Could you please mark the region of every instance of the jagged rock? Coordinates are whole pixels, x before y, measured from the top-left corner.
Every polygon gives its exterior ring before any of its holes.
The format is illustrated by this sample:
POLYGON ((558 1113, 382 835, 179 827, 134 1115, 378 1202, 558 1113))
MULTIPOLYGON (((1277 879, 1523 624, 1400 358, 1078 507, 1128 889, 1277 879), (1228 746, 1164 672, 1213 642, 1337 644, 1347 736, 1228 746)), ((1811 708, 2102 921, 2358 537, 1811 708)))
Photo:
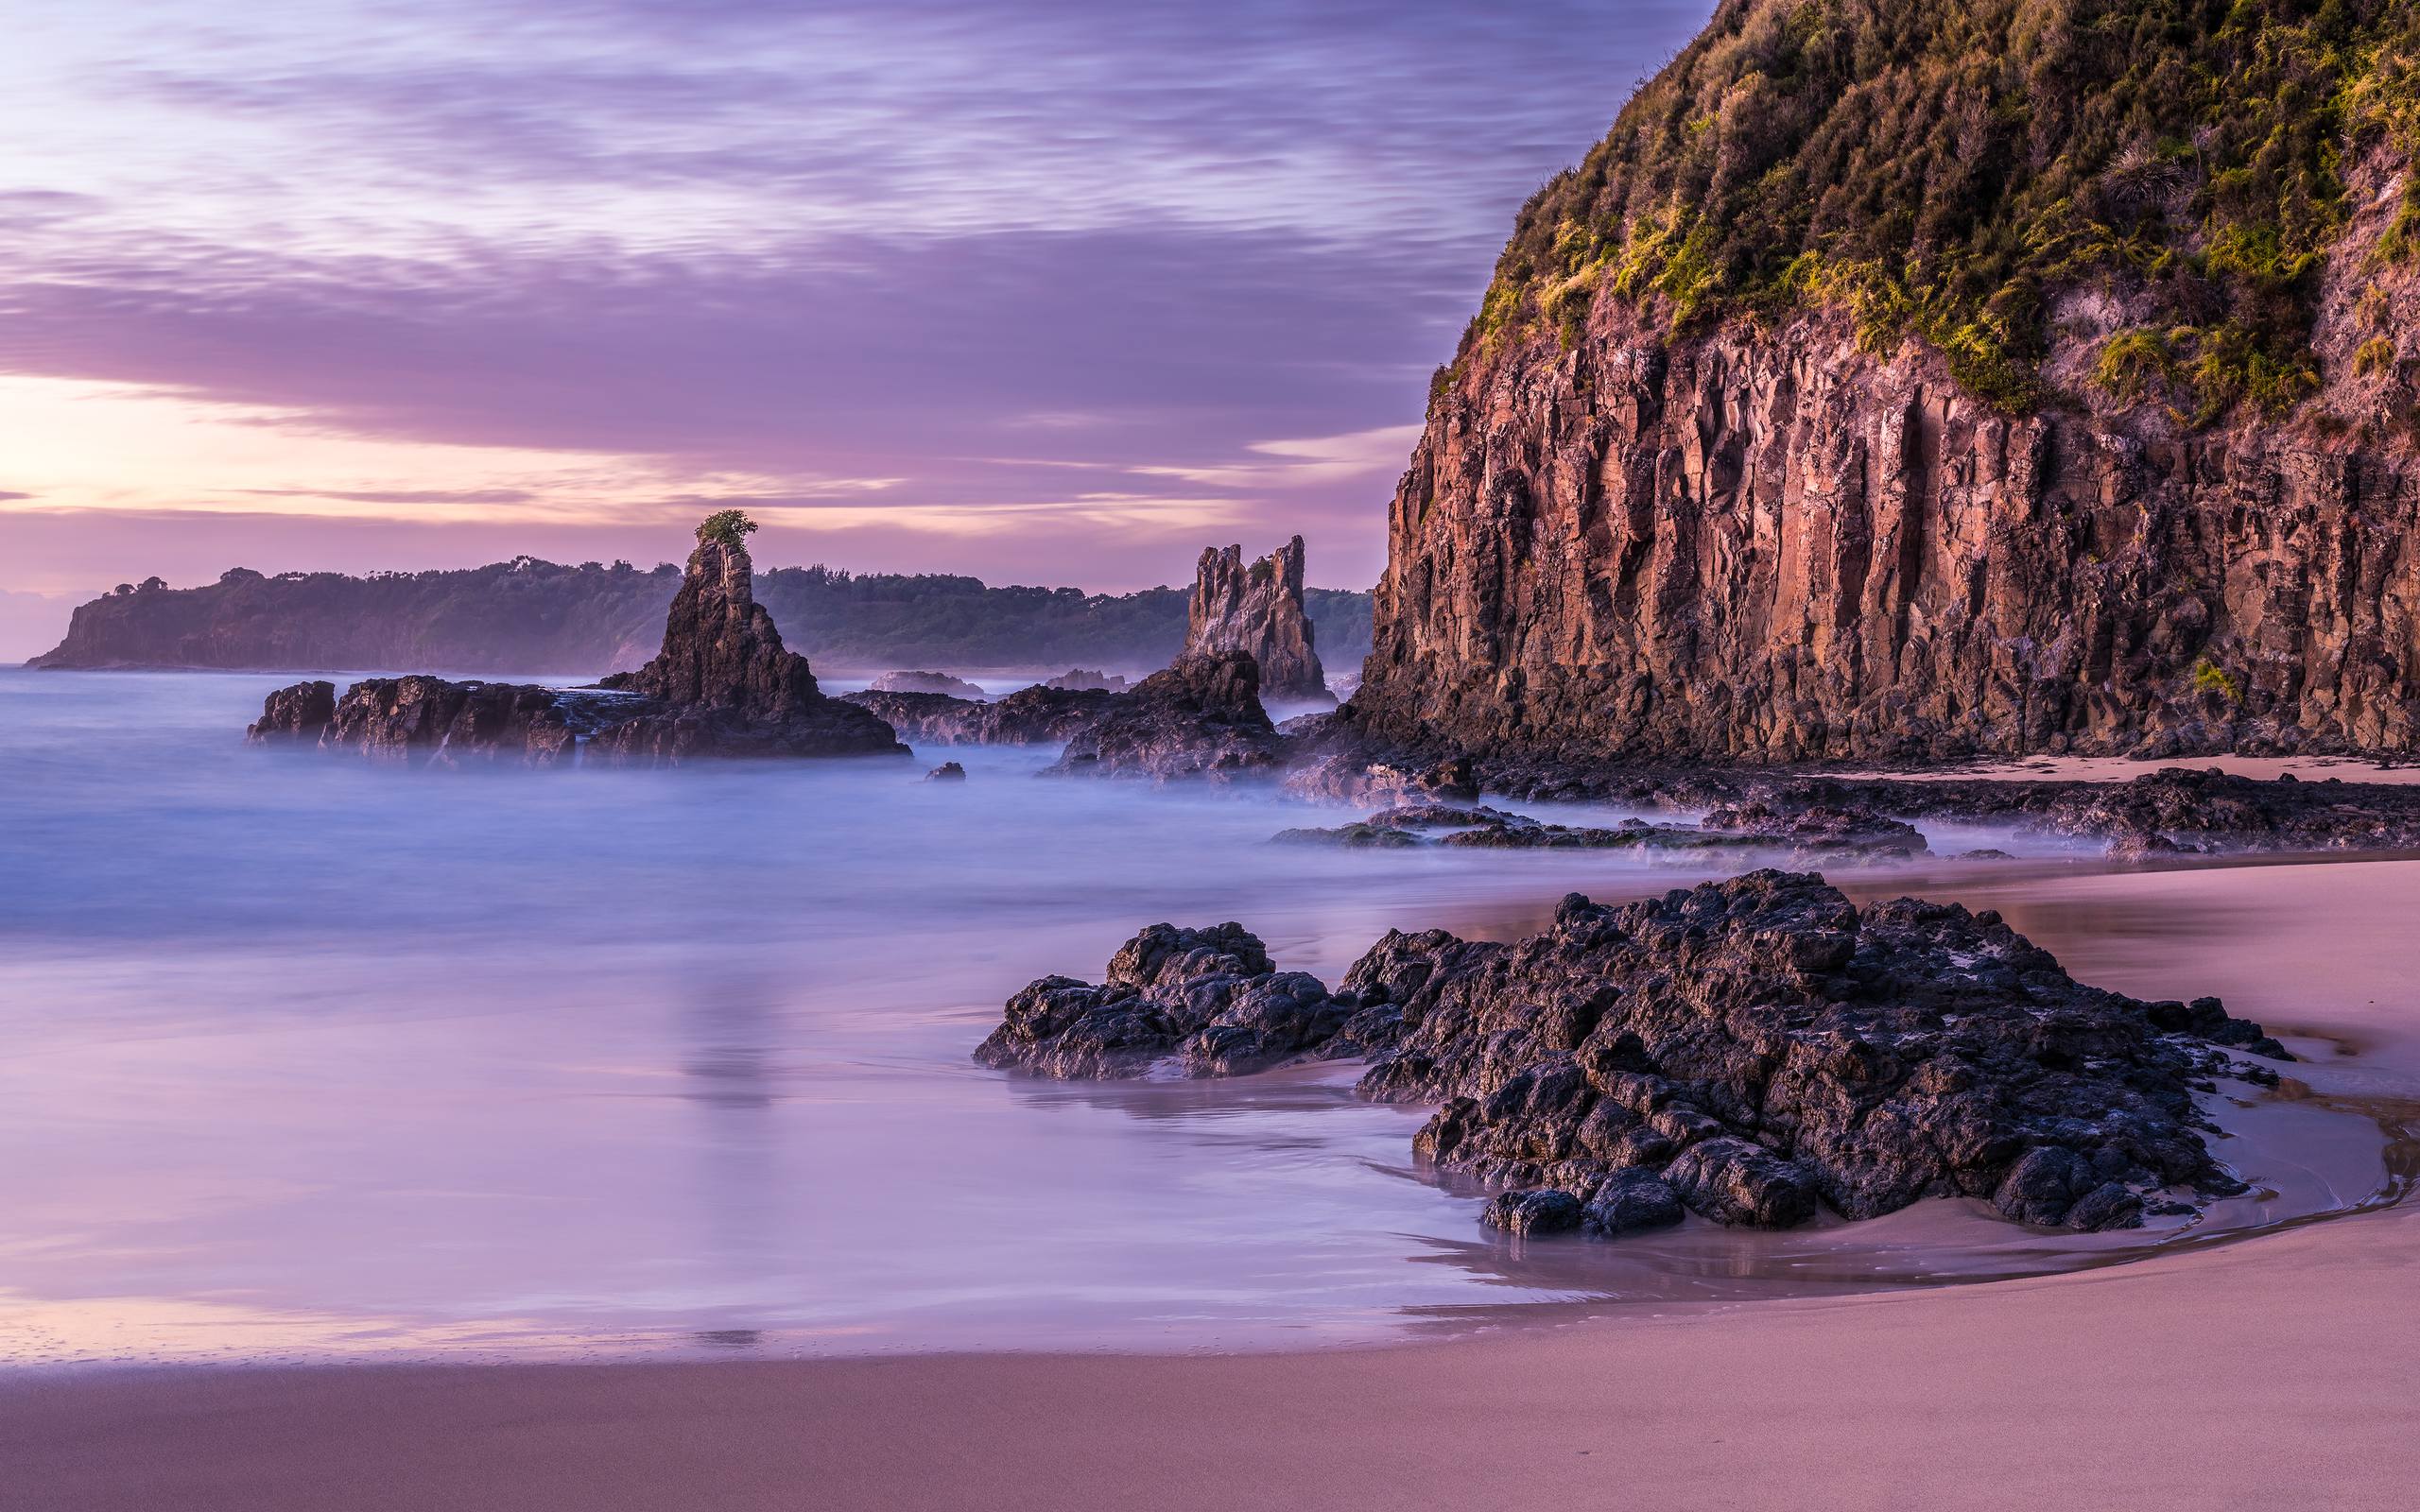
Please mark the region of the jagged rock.
POLYGON ((929 782, 960 782, 965 781, 967 775, 961 764, 951 760, 936 767, 926 774, 925 781, 929 782))
MULTIPOLYGON (((768 611, 754 601, 744 528, 712 534, 717 516, 699 532, 699 544, 667 615, 661 653, 638 671, 607 678, 595 689, 564 690, 412 676, 356 682, 330 710, 319 745, 385 758, 455 765, 473 760, 552 766, 578 758, 611 765, 670 765, 701 757, 908 754, 887 725, 867 711, 821 695, 804 659, 786 651, 768 611)), ((333 691, 327 683, 303 683, 270 695, 251 738, 298 738, 333 691)))
POLYGON ((1793 809, 1779 806, 1761 796, 1708 812, 1701 821, 1703 828, 1745 836, 1788 841, 1795 850, 1806 855, 1914 856, 1926 853, 1927 847, 1923 835, 1911 825, 1861 808, 1820 802, 1793 809))
POLYGON ((1069 672, 1046 679, 1038 686, 1054 690, 1068 691, 1122 692, 1128 688, 1128 680, 1124 676, 1081 668, 1073 668, 1069 672))
POLYGON ((1547 1234, 1568 1231, 1582 1227, 1584 1214, 1582 1203, 1569 1194, 1553 1187, 1501 1193, 1492 1199, 1482 1212, 1481 1224, 1517 1235, 1547 1234))
POLYGON ((1259 696, 1274 700, 1332 700, 1314 644, 1314 631, 1305 609, 1304 539, 1297 535, 1277 551, 1246 566, 1238 545, 1205 549, 1201 556, 1189 609, 1186 654, 1250 653, 1260 670, 1259 696))
POLYGON ((318 743, 336 717, 336 693, 333 683, 323 680, 309 680, 274 691, 266 697, 260 720, 247 728, 248 738, 254 743, 318 743))
MULTIPOLYGON (((1373 761, 1354 748, 1305 757, 1285 781, 1285 789, 1300 797, 1360 803, 1432 799, 1475 800, 1480 794, 1472 761, 1466 757, 1448 758, 1413 769, 1382 761, 1373 761)), ((1335 731, 1336 714, 1313 714, 1288 721, 1285 732, 1309 748, 1335 731)))
POLYGON ((983 700, 988 696, 979 686, 948 674, 926 671, 890 671, 873 679, 868 691, 879 693, 913 693, 944 695, 954 698, 977 701, 983 700))
POLYGON ((636 694, 659 705, 601 730, 589 744, 589 760, 628 765, 672 765, 702 757, 908 754, 890 727, 866 710, 821 694, 805 659, 786 650, 769 611, 754 601, 751 558, 740 539, 718 539, 702 529, 666 618, 664 642, 658 656, 638 670, 603 679, 599 686, 636 694))
POLYGON ((1785 1228, 1825 1207, 1852 1219, 1877 1216, 1930 1195, 1983 1197, 2015 1221, 2097 1228, 2138 1223, 2148 1205, 2242 1190, 2209 1153, 2193 1094, 2220 1074, 2273 1085, 2274 1072, 2231 1057, 2229 1049, 2283 1058, 2281 1047, 2211 999, 2151 1004, 2079 984, 1994 914, 1902 899, 1858 908, 1815 875, 1763 871, 1614 908, 1566 897, 1550 930, 1512 944, 1392 931, 1355 965, 1333 994, 1302 973, 1277 973, 1258 940, 1234 923, 1201 932, 1154 925, 1119 952, 1102 987, 1051 976, 1020 991, 977 1058, 1058 1076, 1213 1075, 1315 1057, 1371 1056, 1358 1091, 1376 1100, 1440 1104, 1413 1143, 1423 1157, 1509 1189, 1489 1220, 1536 1232, 1565 1220, 1614 1233, 1673 1221, 1680 1204, 1716 1222, 1785 1228))
POLYGON ((1117 695, 1102 690, 1071 690, 1035 684, 985 704, 931 693, 859 693, 841 696, 844 701, 871 711, 911 743, 932 745, 1040 745, 1063 743, 1112 709, 1117 695))
POLYGON ((1188 654, 1120 696, 1097 721, 1074 735, 1050 773, 1164 779, 1195 776, 1226 778, 1275 771, 1285 758, 1286 747, 1259 701, 1257 667, 1248 652, 1229 651, 1216 654, 1188 654))
POLYGON ((454 681, 424 676, 368 679, 352 686, 337 704, 320 742, 323 748, 351 751, 380 760, 441 765, 502 762, 546 767, 565 761, 575 748, 579 730, 556 691, 537 686, 454 681))

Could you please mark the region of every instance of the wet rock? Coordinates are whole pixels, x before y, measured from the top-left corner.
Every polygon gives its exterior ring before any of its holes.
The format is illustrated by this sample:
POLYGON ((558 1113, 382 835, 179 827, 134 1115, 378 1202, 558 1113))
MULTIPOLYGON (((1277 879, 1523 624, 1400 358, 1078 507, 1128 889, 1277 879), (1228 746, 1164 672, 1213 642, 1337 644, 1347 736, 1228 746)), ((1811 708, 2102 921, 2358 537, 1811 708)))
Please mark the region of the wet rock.
POLYGON ((246 730, 249 741, 265 744, 317 744, 335 719, 336 693, 333 683, 323 680, 308 680, 271 692, 265 699, 261 718, 246 730))
POLYGON ((335 706, 332 720, 320 739, 321 748, 353 752, 377 760, 418 765, 514 765, 547 766, 569 763, 581 732, 559 692, 539 686, 454 681, 422 675, 401 678, 367 679, 352 686, 335 706))
POLYGON ((1598 1185, 1585 1205, 1582 1223, 1589 1230, 1610 1238, 1680 1224, 1685 1211, 1678 1194, 1666 1180, 1646 1170, 1634 1166, 1616 1169, 1598 1185))
POLYGON ((1741 809, 1716 812, 1705 826, 1662 825, 1633 817, 1612 826, 1566 826, 1486 805, 1414 801, 1374 812, 1362 820, 1342 827, 1291 829, 1277 837, 1289 843, 1402 847, 1407 843, 1432 843, 1458 848, 1514 850, 1628 850, 1693 857, 1715 851, 1760 854, 1802 865, 1851 861, 1887 862, 1925 853, 1925 840, 1910 825, 1851 811, 1819 810, 1802 817, 1741 809), (1386 831, 1419 838, 1403 842, 1377 839, 1386 831))
POLYGON ((966 772, 959 763, 951 760, 928 771, 925 778, 925 782, 963 782, 966 779, 966 772))
POLYGON ((1257 666, 1249 653, 1230 651, 1217 654, 1188 654, 1122 696, 1098 720, 1072 737, 1051 774, 1152 779, 1272 775, 1285 758, 1286 746, 1259 701, 1257 666))
POLYGON ((927 671, 902 670, 887 672, 873 679, 869 692, 937 694, 961 699, 979 701, 987 696, 979 686, 948 674, 927 671))
POLYGON ((1304 597, 1304 540, 1298 535, 1273 554, 1245 566, 1239 545, 1205 549, 1200 558, 1188 614, 1187 655, 1240 651, 1251 655, 1259 670, 1258 696, 1274 700, 1334 700, 1326 686, 1304 597))
POLYGON ((1517 1236, 1541 1235, 1570 1231, 1581 1228, 1584 1215, 1582 1204, 1568 1193, 1555 1188, 1539 1188, 1499 1194, 1489 1201, 1481 1215, 1481 1224, 1517 1236))
POLYGON ((1276 973, 1257 939, 1232 923, 1205 932, 1154 926, 1120 951, 1101 987, 1049 977, 1021 991, 977 1058, 1059 1075, 1212 1074, 1338 1055, 1370 1057, 1357 1091, 1374 1100, 1438 1105, 1413 1142, 1421 1157, 1523 1195, 1553 1188, 1598 1215, 1581 1220, 1609 1233, 1672 1220, 1678 1204, 1720 1223, 1787 1228, 1825 1208, 1851 1218, 1874 1217, 1931 1195, 1987 1198, 2015 1221, 2097 1228, 2138 1223, 2149 1206, 2242 1190, 2210 1154, 2194 1092, 2217 1075, 2263 1076, 2230 1051, 2268 1052, 2275 1042, 2211 999, 2151 1004, 2079 984, 1993 913, 1902 899, 1858 907, 1818 876, 1766 870, 1613 908, 1567 896, 1548 931, 1509 944, 1391 931, 1329 991, 1303 973, 1276 973))
POLYGON ((1466 757, 1446 759, 1412 767, 1373 760, 1346 742, 1328 741, 1335 715, 1312 715, 1288 721, 1287 731, 1305 747, 1284 784, 1288 791, 1303 798, 1357 803, 1476 799, 1480 795, 1472 762, 1466 757), (1348 748, 1322 752, 1314 748, 1322 743, 1346 745, 1348 748))
POLYGON ((1364 822, 1358 822, 1339 827, 1323 828, 1292 828, 1279 832, 1271 837, 1271 844, 1316 845, 1351 849, 1402 849, 1418 847, 1424 843, 1420 837, 1403 829, 1364 822))
POLYGON ((1710 811, 1702 820, 1703 829, 1754 837, 1786 841, 1802 858, 1916 856, 1927 852, 1926 840, 1913 826, 1860 806, 1824 801, 1792 808, 1765 794, 1710 811))
POLYGON ((842 701, 864 708, 891 726, 899 736, 916 745, 1060 745, 1094 723, 1115 705, 1118 696, 1103 690, 1070 690, 1034 684, 986 703, 934 693, 866 692, 841 696, 842 701))
POLYGON ((1037 980, 1010 1000, 1003 1022, 974 1054, 978 1062, 996 1067, 1017 1067, 1062 1078, 1122 1078, 1156 1074, 1190 1077, 1237 1074, 1299 1056, 1357 1054, 1357 1041, 1345 1032, 1350 1013, 1314 976, 1275 971, 1259 938, 1232 922, 1196 931, 1161 923, 1140 933, 1113 957, 1104 982, 1097 986, 1060 976, 1037 980))

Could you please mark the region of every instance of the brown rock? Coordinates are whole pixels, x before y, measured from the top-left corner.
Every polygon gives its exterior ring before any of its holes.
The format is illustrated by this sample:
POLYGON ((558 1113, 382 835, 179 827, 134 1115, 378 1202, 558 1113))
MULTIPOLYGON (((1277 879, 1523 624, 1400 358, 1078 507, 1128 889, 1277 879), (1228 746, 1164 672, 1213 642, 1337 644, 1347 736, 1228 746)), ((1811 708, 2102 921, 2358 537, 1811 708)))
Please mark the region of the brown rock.
POLYGON ((1259 696, 1280 700, 1332 700, 1314 644, 1314 630, 1305 610, 1303 538, 1296 536, 1274 553, 1245 566, 1239 545, 1205 549, 1200 558, 1188 617, 1187 654, 1248 651, 1259 668, 1259 696))

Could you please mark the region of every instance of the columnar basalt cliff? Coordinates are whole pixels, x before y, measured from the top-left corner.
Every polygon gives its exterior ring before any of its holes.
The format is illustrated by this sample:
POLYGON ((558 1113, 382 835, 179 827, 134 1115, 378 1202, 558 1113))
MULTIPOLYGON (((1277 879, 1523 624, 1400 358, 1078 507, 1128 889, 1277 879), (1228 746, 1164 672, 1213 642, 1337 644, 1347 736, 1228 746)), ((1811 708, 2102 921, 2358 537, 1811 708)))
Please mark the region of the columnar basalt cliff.
POLYGON ((2411 8, 2357 3, 2316 22, 2290 8, 2028 7, 1726 0, 1704 35, 1634 100, 1608 139, 1527 207, 1480 317, 1435 387, 1425 430, 1392 504, 1373 654, 1349 716, 1364 733, 1400 746, 1550 760, 1915 758, 1979 752, 2410 751, 2420 737, 2420 351, 2404 350, 2420 313, 2420 187, 2409 168, 2420 114, 2411 8))
POLYGON ((1270 556, 1245 565, 1239 545, 1205 549, 1200 558, 1188 613, 1187 653, 1199 654, 1239 650, 1251 654, 1259 669, 1261 696, 1280 700, 1328 700, 1332 698, 1314 643, 1314 628, 1305 608, 1305 542, 1299 535, 1270 556))

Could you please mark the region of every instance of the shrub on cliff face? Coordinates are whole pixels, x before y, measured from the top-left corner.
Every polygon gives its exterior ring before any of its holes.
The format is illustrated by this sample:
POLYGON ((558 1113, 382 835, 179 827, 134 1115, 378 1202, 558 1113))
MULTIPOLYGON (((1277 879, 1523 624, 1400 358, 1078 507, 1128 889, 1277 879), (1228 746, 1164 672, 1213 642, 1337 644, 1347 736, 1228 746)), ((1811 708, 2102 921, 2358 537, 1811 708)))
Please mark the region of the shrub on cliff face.
MULTIPOLYGON (((2402 0, 1724 0, 1701 37, 1631 99, 1606 139, 1526 205, 1458 362, 1534 321, 1573 333, 1575 299, 1596 290, 1659 308, 1679 327, 1737 316, 1766 318, 1812 301, 1849 306, 1870 347, 1913 334, 1943 352, 1965 387, 2012 407, 2038 399, 2032 368, 2047 353, 2048 296, 2085 279, 2104 282, 2192 357, 2188 377, 2204 421, 2242 402, 2273 413, 2295 405, 2316 384, 2308 345, 2315 273, 2348 215, 2344 163, 2380 143, 2408 153, 2420 133, 2420 9, 2402 0)), ((2420 217, 2420 183, 2406 182, 2406 204, 2420 217)))
POLYGON ((758 525, 743 510, 726 509, 710 514, 697 528, 697 538, 700 542, 713 541, 734 548, 744 548, 746 537, 759 529, 758 525))

